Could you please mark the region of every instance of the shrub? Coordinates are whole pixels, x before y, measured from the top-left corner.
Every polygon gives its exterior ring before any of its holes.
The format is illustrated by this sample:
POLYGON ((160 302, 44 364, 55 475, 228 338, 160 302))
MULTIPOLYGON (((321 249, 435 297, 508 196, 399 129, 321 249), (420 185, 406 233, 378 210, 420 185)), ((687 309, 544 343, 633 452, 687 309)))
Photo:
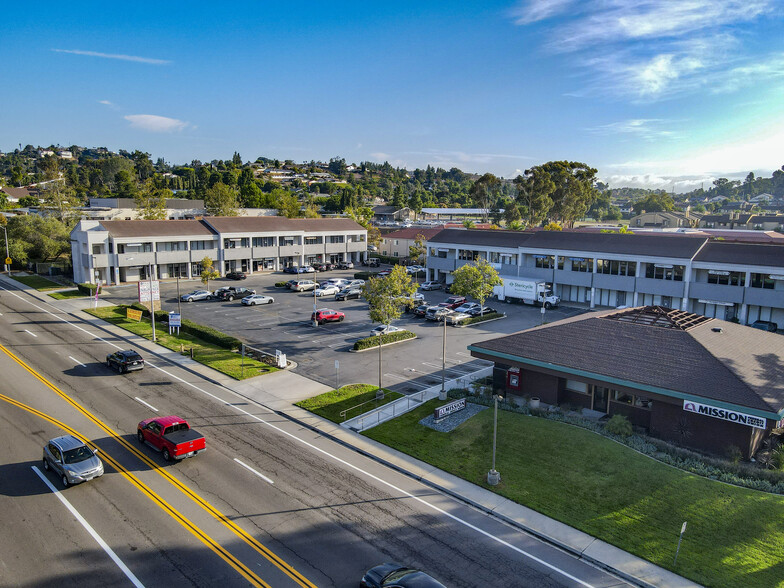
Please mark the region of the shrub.
MULTIPOLYGON (((199 338, 205 341, 230 350, 238 349, 241 345, 240 340, 210 327, 198 324, 186 319, 182 320, 181 331, 199 338)), ((168 317, 168 312, 160 310, 155 312, 156 322, 164 322, 168 317)), ((134 303, 131 307, 137 310, 141 310, 144 317, 149 318, 149 310, 140 303, 134 303)), ((117 307, 116 312, 125 315, 125 307, 117 307)))
POLYGON ((624 415, 616 414, 609 419, 605 425, 605 428, 609 433, 623 437, 627 437, 631 436, 633 432, 631 423, 629 421, 624 415))
POLYGON ((726 451, 726 456, 728 460, 734 464, 736 464, 740 462, 743 456, 740 448, 734 445, 730 445, 726 451))
POLYGON ((464 320, 459 324, 463 325, 468 325, 477 323, 505 316, 504 314, 496 312, 487 313, 482 316, 477 316, 468 318, 464 320))
POLYGON ((284 281, 280 281, 282 282, 277 282, 275 283, 275 287, 282 288, 286 286, 286 282, 284 281))
POLYGON ((81 293, 89 296, 93 296, 96 286, 96 285, 88 283, 77 283, 77 288, 81 293))
MULTIPOLYGON (((413 332, 407 331, 400 331, 388 334, 380 335, 382 345, 390 343, 415 338, 416 336, 413 332)), ((353 347, 354 350, 363 350, 378 346, 379 344, 379 336, 372 336, 356 341, 353 347)))
POLYGON ((361 271, 359 271, 354 273, 354 275, 353 279, 358 279, 367 280, 371 277, 375 275, 376 272, 372 272, 365 270, 361 271))
POLYGON ((772 451, 771 458, 772 464, 776 470, 784 470, 784 446, 781 446, 776 449, 772 451))

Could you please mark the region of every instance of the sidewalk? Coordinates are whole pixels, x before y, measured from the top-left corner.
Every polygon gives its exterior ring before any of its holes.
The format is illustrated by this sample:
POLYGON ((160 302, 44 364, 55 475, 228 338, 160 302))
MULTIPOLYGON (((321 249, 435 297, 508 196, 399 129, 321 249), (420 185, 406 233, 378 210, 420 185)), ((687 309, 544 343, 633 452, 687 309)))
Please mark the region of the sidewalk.
MULTIPOLYGON (((364 455, 507 522, 596 566, 614 573, 633 585, 645 587, 695 587, 699 585, 577 530, 500 496, 489 490, 468 482, 322 418, 295 406, 295 402, 329 391, 330 387, 286 370, 239 382, 215 371, 183 355, 155 345, 151 342, 77 311, 95 305, 94 299, 55 300, 31 289, 26 290, 64 312, 77 313, 79 317, 133 343, 135 347, 143 349, 150 355, 155 355, 236 393, 364 455)), ((9 279, 5 276, 0 276, 0 283, 9 279)), ((98 305, 107 304, 99 299, 98 305)), ((25 286, 13 281, 15 286, 25 286)))

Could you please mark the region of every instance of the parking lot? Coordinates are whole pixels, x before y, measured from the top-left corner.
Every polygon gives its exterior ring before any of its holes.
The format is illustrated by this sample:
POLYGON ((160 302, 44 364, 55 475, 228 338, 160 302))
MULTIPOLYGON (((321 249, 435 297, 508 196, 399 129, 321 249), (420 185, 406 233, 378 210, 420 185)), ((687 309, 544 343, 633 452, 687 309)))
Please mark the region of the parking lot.
MULTIPOLYGON (((221 279, 210 282, 209 290, 231 285, 254 289, 258 293, 274 297, 275 303, 250 307, 242 305, 238 299, 232 302, 212 300, 181 303, 183 318, 207 325, 238 338, 247 344, 272 352, 279 349, 297 364, 297 373, 331 386, 360 382, 378 383, 378 351, 373 349, 358 353, 350 351, 355 341, 368 336, 375 324, 370 321, 365 300, 334 301, 334 295, 316 299, 316 308, 331 308, 345 312, 345 320, 314 327, 310 319, 314 306, 313 292, 297 293, 273 284, 293 278, 289 273, 253 274, 243 281, 221 279)), ((416 333, 418 339, 382 348, 382 386, 403 393, 413 393, 441 382, 444 324, 405 314, 393 324, 416 333)), ((446 379, 458 378, 490 364, 471 357, 466 347, 470 344, 541 324, 542 316, 538 308, 500 303, 491 299, 487 304, 507 313, 507 318, 465 328, 446 327, 446 379)), ((110 287, 103 298, 115 304, 130 304, 136 300, 137 286, 110 287)), ((177 311, 177 285, 175 281, 161 282, 162 309, 168 311, 177 311)), ((582 310, 563 307, 547 311, 545 319, 549 322, 578 314, 582 310)), ((337 270, 315 274, 318 281, 333 277, 353 278, 354 270, 337 270)), ((203 284, 197 280, 180 280, 180 294, 203 288, 203 284)), ((426 302, 437 304, 449 295, 441 291, 423 292, 426 302)), ((312 274, 299 276, 313 278, 312 274)))

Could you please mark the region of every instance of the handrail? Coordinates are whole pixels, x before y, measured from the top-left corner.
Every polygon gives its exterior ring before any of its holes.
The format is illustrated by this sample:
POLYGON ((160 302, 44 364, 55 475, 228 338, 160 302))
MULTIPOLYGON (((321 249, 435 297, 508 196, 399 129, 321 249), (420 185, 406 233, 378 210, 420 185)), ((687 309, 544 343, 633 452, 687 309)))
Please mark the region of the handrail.
MULTIPOLYGON (((357 405, 344 410, 339 413, 340 417, 345 420, 346 418, 346 413, 350 411, 365 405, 369 403, 376 402, 385 398, 385 393, 382 392, 382 396, 369 400, 357 405)), ((381 408, 380 406, 376 408, 381 408)))

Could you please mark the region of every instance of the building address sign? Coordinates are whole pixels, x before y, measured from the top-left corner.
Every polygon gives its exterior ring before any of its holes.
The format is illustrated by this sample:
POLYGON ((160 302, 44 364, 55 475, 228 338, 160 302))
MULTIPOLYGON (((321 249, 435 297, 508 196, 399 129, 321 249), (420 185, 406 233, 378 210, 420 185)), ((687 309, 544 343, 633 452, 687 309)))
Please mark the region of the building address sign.
POLYGON ((766 429, 766 419, 759 417, 708 405, 697 403, 692 401, 684 400, 683 407, 683 411, 693 412, 699 414, 761 429, 766 429))

